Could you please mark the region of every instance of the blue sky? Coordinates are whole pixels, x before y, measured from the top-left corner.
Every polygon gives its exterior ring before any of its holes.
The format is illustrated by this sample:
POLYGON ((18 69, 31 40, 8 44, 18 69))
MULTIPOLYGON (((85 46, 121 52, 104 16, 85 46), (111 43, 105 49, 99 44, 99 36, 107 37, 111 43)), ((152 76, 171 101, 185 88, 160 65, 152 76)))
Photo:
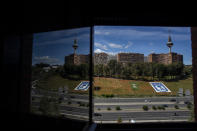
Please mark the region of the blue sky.
POLYGON ((169 33, 168 30, 170 30, 171 34, 172 41, 174 44, 172 48, 172 52, 175 52, 183 55, 184 64, 191 64, 192 57, 191 56, 191 39, 190 28, 188 27, 165 27, 133 26, 95 26, 94 39, 94 52, 105 52, 111 54, 116 54, 120 52, 128 52, 141 53, 145 55, 146 56, 151 53, 168 53, 169 51, 168 47, 166 45, 168 38, 169 33))
MULTIPOLYGON (((176 52, 180 54, 183 54, 184 64, 191 64, 191 41, 190 28, 186 27, 163 27, 125 26, 94 26, 94 52, 105 52, 111 54, 116 54, 120 52, 129 52, 142 53, 146 56, 151 53, 168 53, 168 48, 166 44, 168 40, 168 31, 170 28, 171 32, 172 42, 175 44, 172 48, 172 52, 176 52)), ((32 64, 43 62, 51 64, 64 64, 64 56, 68 55, 73 53, 73 49, 72 47, 74 39, 76 38, 79 46, 77 50, 78 54, 89 54, 90 34, 90 27, 82 28, 75 29, 54 31, 50 32, 36 33, 34 34, 32 64)))
POLYGON ((64 58, 65 56, 73 53, 74 52, 74 48, 73 50, 72 46, 75 38, 77 38, 78 47, 77 52, 79 54, 89 54, 90 32, 90 28, 86 27, 87 28, 81 28, 66 30, 62 30, 47 32, 40 33, 36 33, 34 34, 33 43, 33 49, 32 64, 38 63, 42 62, 50 64, 64 64, 64 58))

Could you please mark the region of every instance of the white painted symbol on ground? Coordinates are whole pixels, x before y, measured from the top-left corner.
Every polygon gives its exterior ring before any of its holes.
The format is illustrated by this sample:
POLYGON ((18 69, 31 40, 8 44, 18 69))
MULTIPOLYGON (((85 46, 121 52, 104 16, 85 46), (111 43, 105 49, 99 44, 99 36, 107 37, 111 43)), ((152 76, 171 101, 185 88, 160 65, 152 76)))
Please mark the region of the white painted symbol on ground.
POLYGON ((83 81, 74 89, 77 90, 81 90, 86 91, 89 87, 89 81, 83 81))
POLYGON ((156 92, 172 92, 161 82, 149 82, 149 83, 153 88, 156 92))

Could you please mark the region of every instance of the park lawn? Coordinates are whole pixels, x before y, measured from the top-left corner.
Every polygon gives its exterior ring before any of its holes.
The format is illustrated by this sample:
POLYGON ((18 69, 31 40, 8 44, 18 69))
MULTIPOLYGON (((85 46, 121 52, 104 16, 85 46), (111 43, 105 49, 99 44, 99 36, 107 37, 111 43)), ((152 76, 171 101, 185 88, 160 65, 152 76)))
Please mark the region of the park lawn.
POLYGON ((59 75, 54 75, 50 77, 46 80, 45 80, 44 84, 45 83, 42 87, 42 89, 44 89, 54 91, 58 91, 59 87, 62 87, 67 86, 69 88, 69 92, 76 93, 84 94, 85 92, 85 94, 88 93, 88 89, 87 91, 78 91, 74 90, 77 85, 82 81, 84 80, 71 80, 63 78, 59 75))
POLYGON ((178 88, 183 88, 183 92, 184 91, 187 89, 189 89, 192 95, 193 93, 193 81, 191 77, 190 78, 183 80, 181 80, 173 82, 163 82, 171 91, 173 95, 176 95, 176 92, 180 89, 178 88))
POLYGON ((190 89, 191 93, 193 92, 192 87, 192 78, 191 78, 184 80, 180 80, 177 82, 166 82, 160 81, 163 82, 171 91, 172 92, 160 93, 156 93, 149 83, 149 82, 144 81, 128 80, 119 79, 111 78, 98 77, 94 77, 94 87, 100 87, 100 90, 95 90, 94 93, 95 96, 100 96, 103 94, 112 94, 116 96, 125 97, 135 97, 154 96, 175 96, 177 91, 181 88, 186 89, 190 89), (138 86, 138 90, 134 90, 131 88, 131 84, 134 83, 138 86))

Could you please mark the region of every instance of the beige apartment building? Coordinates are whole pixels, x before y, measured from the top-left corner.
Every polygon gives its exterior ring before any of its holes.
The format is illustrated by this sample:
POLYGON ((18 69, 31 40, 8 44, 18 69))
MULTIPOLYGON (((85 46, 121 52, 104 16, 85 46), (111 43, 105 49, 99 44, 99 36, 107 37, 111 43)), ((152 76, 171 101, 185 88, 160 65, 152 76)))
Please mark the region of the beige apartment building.
POLYGON ((144 61, 144 54, 136 53, 118 53, 117 56, 117 62, 124 63, 143 63, 144 61))

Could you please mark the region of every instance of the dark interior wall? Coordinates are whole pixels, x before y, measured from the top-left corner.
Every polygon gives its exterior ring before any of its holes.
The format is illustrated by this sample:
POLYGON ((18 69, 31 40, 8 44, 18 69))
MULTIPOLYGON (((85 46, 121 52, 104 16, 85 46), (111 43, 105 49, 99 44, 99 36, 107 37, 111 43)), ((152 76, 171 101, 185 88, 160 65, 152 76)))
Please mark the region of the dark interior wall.
POLYGON ((194 97, 194 105, 195 105, 194 109, 196 116, 195 114, 195 119, 197 122, 197 27, 193 27, 191 28, 191 32, 192 48, 192 60, 193 70, 192 68, 193 76, 193 81, 194 97))
MULTIPOLYGON (((28 3, 21 8, 21 5, 9 5, 7 9, 6 14, 0 18, 2 18, 1 32, 4 34, 1 38, 1 65, 2 75, 1 98, 1 114, 12 124, 18 120, 24 114, 29 113, 30 89, 31 69, 32 41, 33 38, 32 33, 37 32, 42 32, 63 29, 70 28, 74 28, 94 25, 127 25, 166 26, 197 26, 197 21, 194 14, 191 10, 186 12, 174 9, 172 10, 163 9, 158 11, 153 9, 150 11, 146 10, 152 7, 147 7, 143 10, 142 8, 135 7, 135 5, 129 4, 130 8, 122 6, 121 9, 112 6, 109 8, 100 6, 102 5, 96 3, 91 6, 85 3, 79 3, 74 1, 63 5, 55 3, 59 6, 49 6, 45 3, 38 5, 32 2, 28 3)), ((192 43, 193 63, 194 91, 196 94, 197 68, 196 54, 197 50, 196 42, 197 34, 196 28, 192 28, 192 43)), ((45 121, 46 126, 48 121, 57 121, 49 118, 44 119, 27 115, 23 119, 22 121, 37 121, 37 123, 45 121)), ((197 100, 196 95, 194 100, 197 100)), ((30 127, 31 123, 29 123, 30 127)))

